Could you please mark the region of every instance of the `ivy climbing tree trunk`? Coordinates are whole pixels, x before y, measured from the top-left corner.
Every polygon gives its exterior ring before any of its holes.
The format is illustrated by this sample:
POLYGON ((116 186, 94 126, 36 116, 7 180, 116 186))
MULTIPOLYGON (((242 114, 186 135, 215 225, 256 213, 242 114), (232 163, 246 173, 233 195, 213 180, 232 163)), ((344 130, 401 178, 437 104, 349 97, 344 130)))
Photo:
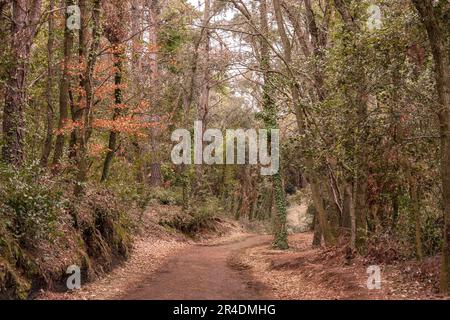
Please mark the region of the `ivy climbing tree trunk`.
MULTIPOLYGON (((262 36, 260 38, 260 66, 263 73, 263 86, 262 90, 263 98, 263 106, 265 125, 267 130, 278 129, 277 116, 277 108, 272 96, 274 91, 270 67, 270 48, 266 38, 269 32, 267 5, 266 0, 260 0, 260 16, 261 32, 262 36)), ((283 184, 281 162, 280 167, 277 173, 272 176, 272 181, 274 194, 274 198, 276 210, 275 221, 275 233, 274 246, 279 249, 284 250, 289 248, 286 222, 287 216, 286 199, 283 184)))

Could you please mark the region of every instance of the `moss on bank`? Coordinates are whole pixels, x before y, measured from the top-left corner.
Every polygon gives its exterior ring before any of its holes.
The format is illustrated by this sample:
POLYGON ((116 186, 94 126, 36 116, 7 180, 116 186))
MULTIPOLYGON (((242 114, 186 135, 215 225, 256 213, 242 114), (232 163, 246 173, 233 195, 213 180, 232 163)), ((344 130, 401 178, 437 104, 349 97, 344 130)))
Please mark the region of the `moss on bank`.
POLYGON ((26 299, 39 289, 65 290, 66 269, 72 265, 78 265, 82 270, 83 282, 91 281, 101 274, 109 271, 118 263, 128 257, 132 242, 132 225, 129 216, 131 210, 129 204, 120 201, 114 194, 99 186, 89 185, 83 198, 75 198, 70 186, 60 182, 55 182, 44 177, 27 173, 9 171, 0 167, 0 299, 26 299))

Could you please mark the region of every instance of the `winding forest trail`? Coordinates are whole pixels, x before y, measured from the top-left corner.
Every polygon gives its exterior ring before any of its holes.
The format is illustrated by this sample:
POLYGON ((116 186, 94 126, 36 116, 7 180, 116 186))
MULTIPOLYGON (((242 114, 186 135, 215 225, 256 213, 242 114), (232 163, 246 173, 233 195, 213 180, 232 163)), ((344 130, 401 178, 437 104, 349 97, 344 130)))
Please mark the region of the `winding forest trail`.
POLYGON ((270 244, 271 236, 252 235, 231 242, 215 245, 196 245, 188 248, 171 257, 154 273, 140 284, 117 298, 125 300, 256 300, 273 298, 262 284, 252 280, 245 266, 240 265, 235 257, 243 251, 252 247, 270 244))
MULTIPOLYGON (((312 300, 422 299, 437 299, 432 286, 424 284, 412 276, 420 270, 406 262, 392 265, 382 265, 382 290, 369 290, 367 286, 367 266, 371 264, 363 257, 358 256, 349 260, 345 250, 337 248, 315 248, 311 246, 313 236, 312 232, 294 233, 289 235, 290 249, 285 251, 274 250, 271 245, 272 235, 252 234, 243 226, 225 221, 222 229, 228 231, 217 237, 189 240, 181 236, 168 233, 165 229, 153 223, 153 211, 149 210, 145 214, 142 234, 136 239, 130 259, 96 281, 86 284, 79 291, 62 293, 42 292, 36 299, 93 300, 312 300)), ((293 230, 304 230, 306 206, 289 208, 289 228, 293 230)))

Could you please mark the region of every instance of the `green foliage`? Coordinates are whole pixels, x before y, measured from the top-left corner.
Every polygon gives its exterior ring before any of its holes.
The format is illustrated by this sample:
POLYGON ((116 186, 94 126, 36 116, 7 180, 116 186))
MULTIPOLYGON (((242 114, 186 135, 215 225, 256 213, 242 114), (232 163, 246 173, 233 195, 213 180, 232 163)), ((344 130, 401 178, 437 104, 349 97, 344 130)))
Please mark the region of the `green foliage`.
POLYGON ((38 243, 44 242, 51 243, 58 235, 57 229, 58 217, 64 212, 65 200, 57 185, 45 177, 37 166, 33 165, 17 170, 0 165, 0 297, 27 299, 31 286, 31 278, 39 277, 40 271, 36 260, 30 252, 36 249, 38 243))
POLYGON ((223 209, 220 204, 220 202, 217 198, 213 197, 210 197, 201 203, 197 203, 196 208, 195 210, 191 212, 191 215, 195 217, 198 221, 205 221, 217 216, 223 213, 223 209))
POLYGON ((114 262, 128 256, 131 247, 133 226, 129 217, 130 211, 129 204, 110 191, 91 184, 87 185, 86 193, 82 199, 74 197, 72 188, 67 188, 67 184, 56 179, 49 179, 39 167, 33 165, 19 170, 12 169, 5 166, 0 166, 0 298, 15 298, 26 299, 30 293, 32 279, 43 279, 43 285, 47 281, 60 281, 64 275, 49 269, 58 267, 50 266, 41 259, 41 255, 59 262, 61 270, 67 268, 67 263, 83 266, 89 277, 112 268, 114 262))
POLYGON ((434 256, 440 253, 442 248, 443 241, 442 234, 442 227, 443 223, 441 217, 437 218, 436 216, 425 216, 422 225, 422 238, 424 250, 424 254, 428 256, 434 256))
POLYGON ((166 217, 161 220, 160 224, 180 231, 191 236, 193 236, 202 231, 214 228, 213 223, 217 217, 223 213, 223 210, 218 199, 211 197, 202 202, 195 203, 191 210, 187 213, 182 212, 178 213, 173 216, 166 217))
MULTIPOLYGON (((436 200, 428 194, 424 196, 423 200, 420 204, 420 212, 419 212, 421 236, 424 256, 434 256, 440 252, 442 248, 442 224, 443 226, 442 216, 439 210, 435 207, 434 203, 436 200)), ((416 221, 414 219, 412 212, 412 206, 410 197, 406 193, 399 196, 399 214, 398 221, 395 222, 394 235, 398 245, 400 247, 397 251, 402 257, 412 258, 416 257, 415 234, 416 221)))
POLYGON ((149 188, 146 192, 146 199, 147 203, 151 204, 156 202, 161 205, 182 205, 183 200, 182 195, 182 191, 178 188, 166 188, 161 187, 157 188, 149 188))
POLYGON ((162 40, 163 38, 162 48, 164 53, 169 54, 174 54, 181 46, 183 42, 183 38, 181 33, 178 30, 174 29, 167 29, 163 35, 162 40))
POLYGON ((58 214, 63 210, 65 201, 60 192, 54 183, 40 176, 40 171, 36 166, 32 166, 18 170, 8 168, 2 166, 0 169, 0 177, 1 181, 0 192, 0 219, 6 221, 7 226, 11 229, 16 237, 22 242, 31 245, 35 239, 47 239, 54 234, 58 214))

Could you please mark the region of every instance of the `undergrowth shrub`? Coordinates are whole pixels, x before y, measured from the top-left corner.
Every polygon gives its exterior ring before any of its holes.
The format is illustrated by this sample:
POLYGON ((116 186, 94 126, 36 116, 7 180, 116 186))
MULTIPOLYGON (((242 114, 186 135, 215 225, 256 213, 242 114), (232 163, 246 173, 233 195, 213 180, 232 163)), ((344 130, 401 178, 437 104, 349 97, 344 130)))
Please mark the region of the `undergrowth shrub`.
POLYGON ((178 213, 173 216, 165 217, 161 219, 160 224, 175 229, 192 236, 202 231, 211 229, 213 228, 213 224, 217 217, 223 213, 223 209, 220 205, 220 201, 216 198, 210 198, 201 202, 197 202, 193 205, 191 210, 186 213, 182 212, 178 213))
MULTIPOLYGON (((433 256, 441 252, 442 248, 442 238, 444 222, 441 211, 436 209, 435 204, 438 200, 431 194, 424 194, 420 204, 420 210, 419 214, 421 239, 423 252, 425 256, 433 256)), ((408 196, 400 197, 400 206, 398 222, 394 231, 400 247, 398 251, 406 258, 417 258, 415 243, 415 228, 416 222, 413 216, 410 200, 408 196)))
POLYGON ((64 210, 65 202, 62 192, 58 189, 57 185, 44 177, 38 177, 41 172, 38 168, 32 166, 19 171, 2 167, 0 167, 0 177, 1 182, 0 191, 0 218, 7 224, 8 228, 23 245, 32 245, 34 240, 44 239, 48 239, 55 235, 57 219, 58 215, 64 210))
POLYGON ((145 201, 150 205, 155 202, 162 205, 182 205, 183 201, 182 190, 178 188, 168 188, 158 187, 156 188, 150 188, 146 190, 145 195, 145 201))
POLYGON ((74 197, 73 186, 62 179, 50 178, 36 166, 30 166, 20 170, 9 169, 0 165, 0 299, 27 299, 32 291, 42 287, 51 288, 55 282, 64 291, 65 270, 68 266, 74 264, 82 267, 84 280, 92 280, 97 275, 112 269, 116 262, 128 257, 131 246, 133 227, 129 216, 133 207, 131 203, 125 201, 102 185, 87 184, 85 194, 81 197, 74 197))

